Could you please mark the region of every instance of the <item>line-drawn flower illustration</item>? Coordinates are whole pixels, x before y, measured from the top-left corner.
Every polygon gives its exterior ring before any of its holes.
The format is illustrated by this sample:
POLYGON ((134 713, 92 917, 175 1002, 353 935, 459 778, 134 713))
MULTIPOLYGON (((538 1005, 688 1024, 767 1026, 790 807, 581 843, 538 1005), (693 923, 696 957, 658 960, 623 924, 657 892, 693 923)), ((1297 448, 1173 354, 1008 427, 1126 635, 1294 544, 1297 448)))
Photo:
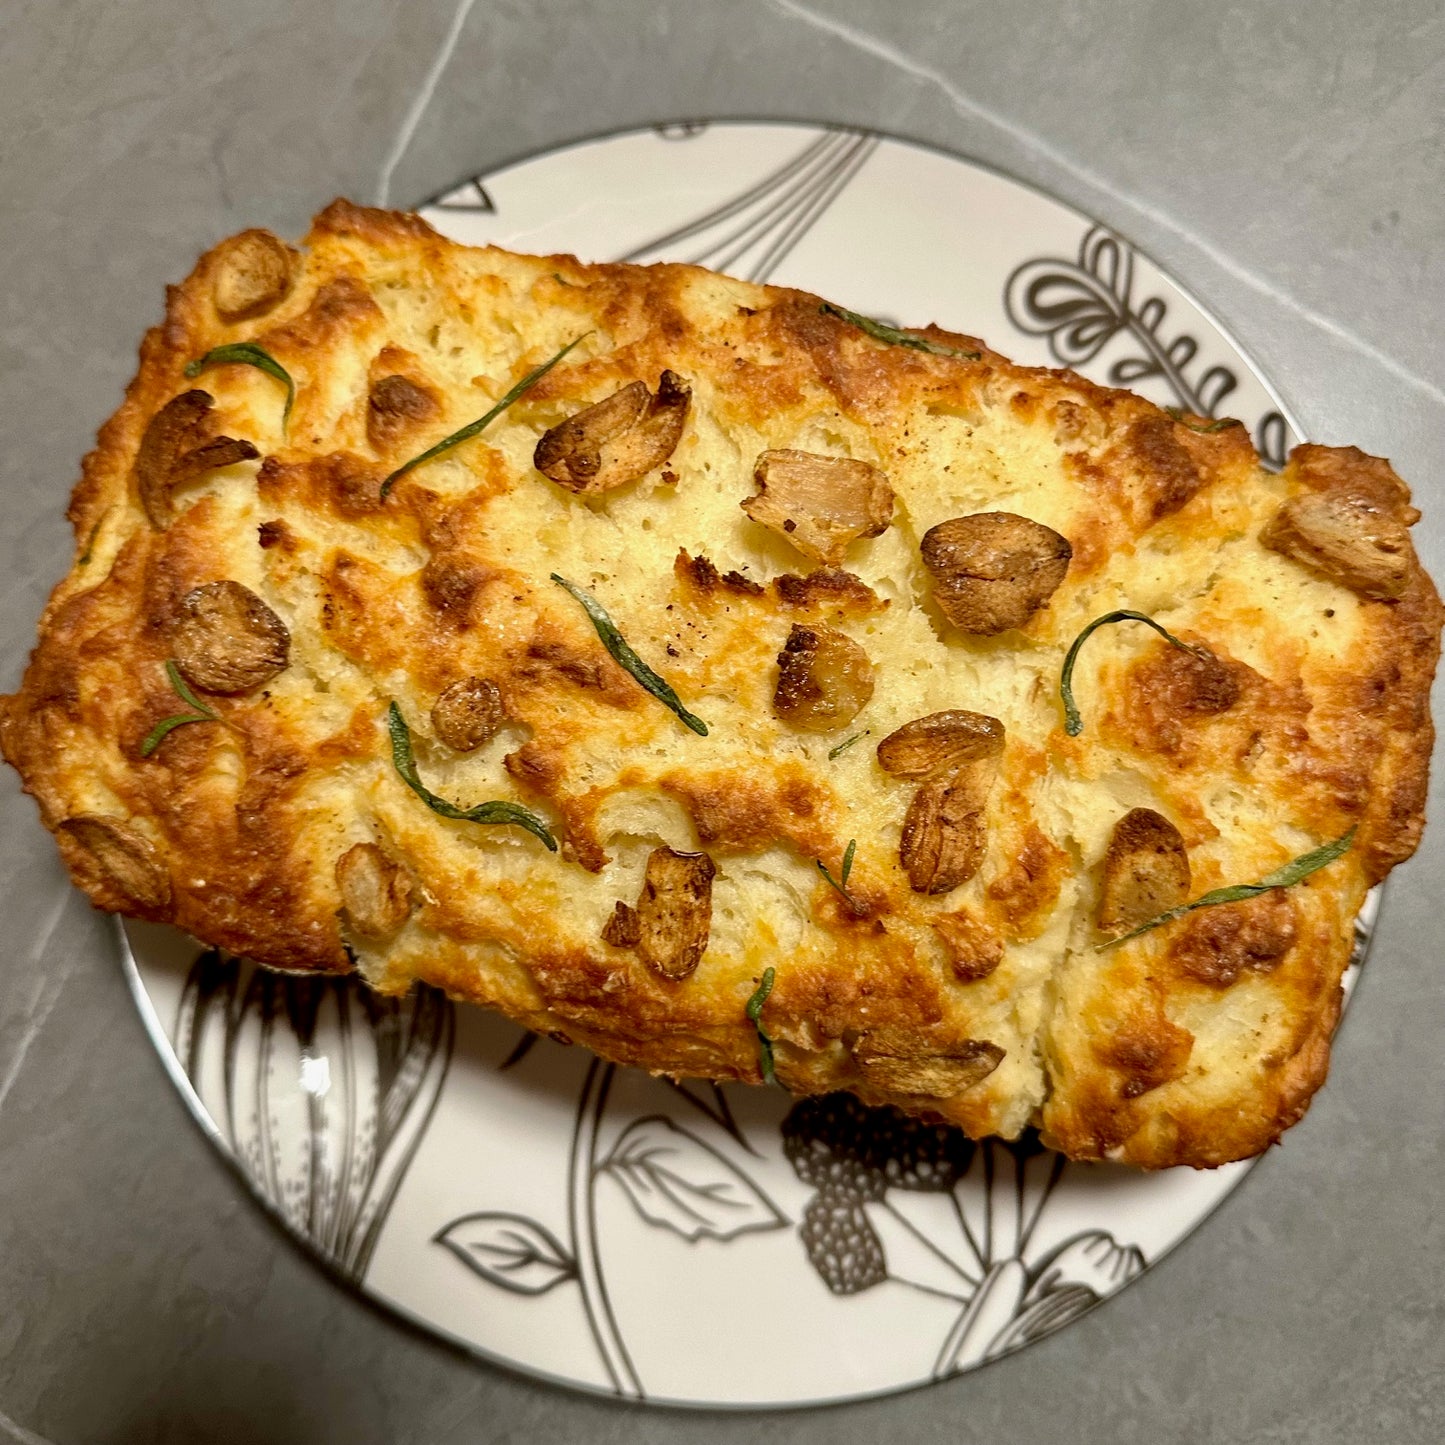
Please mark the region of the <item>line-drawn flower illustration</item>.
MULTIPOLYGON (((1192 378, 1189 371, 1199 351, 1199 339, 1183 330, 1167 338, 1168 303, 1158 295, 1135 301, 1135 249, 1103 225, 1093 225, 1084 232, 1076 258, 1040 257, 1022 262, 1010 275, 1004 287, 1005 311, 1011 323, 1024 335, 1046 337, 1052 357, 1062 365, 1079 369, 1094 361, 1113 338, 1126 333, 1134 343, 1134 351, 1110 362, 1105 375, 1110 384, 1133 388, 1155 377, 1163 379, 1181 407, 1199 416, 1213 417, 1240 382, 1232 367, 1214 363, 1192 378)), ((1280 411, 1270 410, 1257 418, 1252 439, 1263 465, 1274 472, 1284 468, 1289 441, 1289 427, 1280 411)))
POLYGON ((280 974, 210 949, 195 959, 183 988, 175 1033, 175 1052, 198 1096, 255 1190, 285 1222, 355 1282, 362 1280, 389 1209, 437 1103, 455 1037, 453 1005, 434 989, 418 988, 402 1000, 377 995, 352 978, 280 974))
POLYGON ((1063 1157, 1045 1150, 1032 1129, 1013 1141, 991 1139, 977 1143, 951 1127, 918 1121, 892 1108, 871 1108, 849 1094, 838 1094, 798 1100, 782 1124, 783 1151, 801 1182, 815 1188, 798 1233, 812 1267, 835 1295, 858 1295, 891 1279, 958 1301, 960 1313, 940 1349, 933 1372, 937 1379, 1007 1352, 1066 1324, 1145 1269, 1145 1258, 1137 1245, 1121 1245, 1102 1229, 1077 1234, 1041 1255, 1032 1245, 1048 1203, 1068 1167, 1063 1157), (953 1230, 923 1229, 897 1196, 910 1194, 946 1194, 952 1206, 953 1230), (1036 1160, 1043 1173, 1037 1183, 1028 1177, 1036 1160))
POLYGON ((1169 306, 1163 298, 1153 295, 1136 304, 1134 293, 1134 248, 1106 227, 1094 225, 1083 236, 1076 259, 1049 257, 1027 260, 1015 269, 1005 285, 1005 307, 1011 323, 1025 334, 1046 336, 1052 356, 1063 365, 1078 368, 1092 361, 1118 333, 1129 332, 1138 349, 1112 362, 1106 375, 1109 383, 1130 388, 1156 376, 1165 379, 1182 406, 1198 415, 1212 416, 1225 398, 1239 386, 1233 369, 1216 363, 1191 380, 1188 371, 1200 348, 1196 337, 1181 331, 1170 340, 1163 334, 1169 306))
MULTIPOLYGON (((706 1238, 724 1244, 747 1233, 785 1228, 789 1221, 758 1184, 703 1137, 662 1113, 645 1114, 628 1122, 604 1154, 599 1149, 600 1134, 617 1067, 595 1058, 590 1064, 580 1094, 570 1147, 567 1199, 568 1239, 564 1242, 538 1221, 512 1212, 480 1211, 449 1221, 432 1237, 483 1280, 517 1294, 542 1294, 563 1283, 576 1281, 589 1329, 615 1394, 640 1399, 647 1395, 614 1313, 602 1262, 595 1193, 598 1182, 608 1176, 618 1184, 640 1218, 695 1244, 706 1238)), ((720 1087, 708 1084, 711 1100, 684 1082, 672 1086, 721 1131, 754 1153, 738 1129, 720 1087)), ((499 1068, 510 1068, 531 1046, 525 1036, 499 1068)))
MULTIPOLYGON (((1044 1248, 1035 1244, 1050 1200, 1069 1166, 1028 1131, 1017 1140, 974 1142, 956 1128, 919 1121, 891 1108, 871 1108, 850 1094, 833 1094, 794 1101, 779 1131, 782 1157, 812 1193, 795 1227, 808 1263, 835 1297, 859 1296, 890 1280, 957 1302, 958 1314, 939 1347, 932 1373, 939 1379, 1024 1345, 1061 1327, 1128 1282, 1146 1267, 1142 1250, 1101 1229, 1082 1231, 1044 1248), (923 1222, 907 1205, 908 1196, 944 1196, 952 1211, 923 1222)), ((705 1238, 723 1246, 750 1232, 789 1228, 793 1224, 758 1183, 703 1136, 663 1113, 645 1113, 625 1123, 604 1153, 598 1146, 616 1067, 594 1059, 582 1085, 571 1143, 565 1239, 538 1220, 509 1211, 481 1210, 452 1219, 433 1237, 479 1278, 517 1295, 537 1295, 575 1281, 588 1326, 615 1394, 638 1399, 647 1394, 612 1306, 604 1266, 594 1190, 604 1176, 616 1181, 640 1218, 696 1244, 705 1238)), ((762 1158, 738 1129, 719 1085, 670 1084, 720 1130, 762 1158)))

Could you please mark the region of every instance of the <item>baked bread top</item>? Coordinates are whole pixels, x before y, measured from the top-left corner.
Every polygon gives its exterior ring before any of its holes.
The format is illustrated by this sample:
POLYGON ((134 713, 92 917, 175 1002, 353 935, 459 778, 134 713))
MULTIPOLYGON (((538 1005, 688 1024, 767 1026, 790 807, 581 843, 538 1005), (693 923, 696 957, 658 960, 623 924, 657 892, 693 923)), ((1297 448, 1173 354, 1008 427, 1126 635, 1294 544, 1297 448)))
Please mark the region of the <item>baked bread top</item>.
POLYGON ((756 1081, 767 1067, 797 1093, 840 1089, 1005 1136, 1033 1123, 1070 1156, 1206 1166, 1258 1152, 1300 1116, 1324 1076, 1356 914, 1366 890, 1415 849, 1422 826, 1441 606, 1410 545, 1410 494, 1385 462, 1353 450, 1300 446, 1281 476, 1263 470, 1243 427, 1180 416, 1068 373, 1016 367, 969 336, 883 329, 807 295, 679 266, 592 265, 454 245, 415 217, 333 203, 296 251, 260 230, 223 241, 174 289, 71 500, 77 559, 49 602, 20 692, 0 703, 0 738, 79 884, 100 907, 176 924, 209 943, 284 969, 350 970, 390 993, 422 980, 616 1060, 670 1073, 756 1081), (1159 913, 1316 855, 1294 885, 1200 908, 1120 942, 1159 913), (1059 694, 1066 653, 1090 621, 1121 609, 1153 619, 1102 625, 1075 654, 1073 736, 1059 694), (476 434, 407 465, 495 407, 520 392, 476 434), (214 347, 260 347, 195 367, 214 347))

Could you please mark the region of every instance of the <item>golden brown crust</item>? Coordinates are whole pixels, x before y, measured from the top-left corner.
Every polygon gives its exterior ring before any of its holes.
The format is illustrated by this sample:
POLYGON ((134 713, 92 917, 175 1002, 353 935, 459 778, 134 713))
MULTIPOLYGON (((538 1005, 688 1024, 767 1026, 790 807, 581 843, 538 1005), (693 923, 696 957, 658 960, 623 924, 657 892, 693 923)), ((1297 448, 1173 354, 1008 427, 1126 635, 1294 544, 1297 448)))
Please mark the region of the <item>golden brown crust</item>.
POLYGON ((20 692, 0 702, 0 747, 22 776, 76 881, 99 906, 164 922, 277 967, 362 971, 377 989, 403 991, 419 979, 653 1071, 757 1081, 756 1034, 743 1009, 764 967, 777 968, 765 1013, 781 1081, 800 1094, 838 1088, 1007 1136, 1033 1121, 1074 1157, 1206 1166, 1260 1151, 1301 1114, 1325 1075, 1353 918, 1366 888, 1414 850, 1422 828, 1441 606, 1407 539, 1417 514, 1388 463, 1350 449, 1299 447, 1279 478, 1262 471, 1242 426, 1201 433, 1140 399, 1064 373, 1016 367, 972 339, 927 332, 978 361, 883 345, 805 295, 674 266, 599 266, 454 246, 416 218, 334 202, 296 252, 262 231, 224 241, 168 296, 119 411, 102 429, 70 503, 77 560, 51 599, 20 692), (1131 809, 1168 819, 1188 857, 1191 894, 1257 877, 1355 826, 1352 851, 1290 892, 1198 912, 1105 951, 1096 928, 1112 827, 1131 809), (409 723, 422 780, 462 806, 498 799, 529 807, 558 838, 556 855, 520 827, 452 821, 430 812, 394 769, 384 719, 393 699, 409 723), (841 512, 809 552, 746 514, 758 457, 813 458, 791 500, 841 512), (936 716, 989 721, 985 751, 890 775, 880 741, 936 716), (1074 676, 1086 731, 1068 738, 1057 705, 1058 666, 1084 623, 1122 605, 1152 612, 1196 650, 1181 653, 1140 628, 1103 628, 1074 676), (614 659, 553 572, 590 591, 709 731, 693 733, 614 659), (404 462, 483 413, 522 375, 584 333, 577 347, 477 439, 382 486, 404 462), (246 340, 267 348, 297 381, 287 427, 272 379, 250 367, 213 367, 193 390, 183 368, 216 345, 246 340), (163 666, 176 658, 215 714, 142 747, 159 722, 184 710, 163 666))

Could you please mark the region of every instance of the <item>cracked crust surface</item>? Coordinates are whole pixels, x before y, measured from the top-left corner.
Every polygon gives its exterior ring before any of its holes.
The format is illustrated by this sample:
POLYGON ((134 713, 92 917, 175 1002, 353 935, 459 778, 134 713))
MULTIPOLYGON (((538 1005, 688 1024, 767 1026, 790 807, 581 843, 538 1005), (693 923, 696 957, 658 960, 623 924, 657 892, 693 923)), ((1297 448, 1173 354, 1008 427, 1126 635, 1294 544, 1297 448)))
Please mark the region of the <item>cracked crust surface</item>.
POLYGON ((253 231, 215 248, 170 296, 121 408, 102 430, 71 502, 77 561, 51 598, 21 691, 0 703, 0 737, 77 882, 100 907, 176 924, 208 942, 279 967, 347 971, 393 993, 422 980, 630 1065, 756 1082, 756 1035, 743 1010, 764 968, 777 970, 763 1016, 781 1081, 800 1094, 842 1088, 990 1134, 1037 1124, 1074 1157, 1207 1166, 1260 1151, 1300 1116, 1324 1077, 1354 916, 1367 888, 1415 849, 1422 825, 1441 605, 1408 544, 1409 494, 1385 463, 1350 449, 1298 448, 1282 476, 1263 471, 1241 426, 1200 433, 1142 400, 1068 374, 1015 367, 970 338, 927 332, 979 361, 884 345, 820 309, 818 298, 677 266, 590 265, 454 245, 413 217, 333 203, 296 253, 253 231), (975 872, 939 896, 910 889, 898 845, 917 786, 880 768, 875 745, 912 720, 958 708, 999 720, 1005 733, 975 872), (1106 952, 1095 929, 1105 852, 1119 818, 1141 807, 1167 818, 1187 846, 1192 894, 1258 877, 1355 826, 1352 851, 1290 891, 1198 912, 1106 952), (919 541, 941 522, 985 512, 1015 514, 1054 530, 1073 550, 1064 579, 1022 625, 989 637, 955 629, 935 601, 919 541), (290 633, 285 668, 251 690, 204 698, 219 718, 176 727, 148 757, 140 746, 159 720, 184 710, 164 672, 189 593, 225 580, 249 589, 290 633), (867 463, 897 494, 891 525, 824 569, 743 510, 759 455, 784 449, 867 463), (538 439, 582 409, 670 370, 692 389, 682 434, 665 462, 601 495, 577 495, 534 469, 538 439), (705 950, 685 978, 667 978, 604 934, 620 903, 637 904, 656 849, 712 860, 705 950), (1322 572, 1320 547, 1301 560, 1260 542, 1283 504, 1334 496, 1404 543, 1403 583, 1391 598, 1366 596, 1322 572), (794 626, 835 631, 860 646, 874 670, 872 699, 838 732, 801 731, 773 711, 779 657, 794 626), (439 818, 395 773, 384 722, 392 698, 409 721, 425 785, 462 807, 499 798, 532 808, 562 843, 555 855, 524 830, 439 818), (203 386, 208 428, 247 443, 154 480, 146 428, 169 401, 203 386), (710 727, 693 734, 613 660, 553 571, 594 592, 630 644, 710 727), (1056 688, 1064 650, 1088 621, 1118 607, 1144 611, 1205 653, 1180 653, 1143 627, 1105 627, 1088 642, 1074 679, 1085 731, 1066 736, 1056 688), (439 696, 467 678, 496 689, 501 721, 474 749, 449 748, 431 718, 439 696), (380 488, 393 469, 484 412, 522 375, 583 333, 586 339, 479 437, 380 488), (296 407, 282 430, 283 388, 254 367, 216 366, 189 383, 183 368, 217 344, 257 342, 295 378, 296 407), (235 273, 271 266, 238 304, 235 273))

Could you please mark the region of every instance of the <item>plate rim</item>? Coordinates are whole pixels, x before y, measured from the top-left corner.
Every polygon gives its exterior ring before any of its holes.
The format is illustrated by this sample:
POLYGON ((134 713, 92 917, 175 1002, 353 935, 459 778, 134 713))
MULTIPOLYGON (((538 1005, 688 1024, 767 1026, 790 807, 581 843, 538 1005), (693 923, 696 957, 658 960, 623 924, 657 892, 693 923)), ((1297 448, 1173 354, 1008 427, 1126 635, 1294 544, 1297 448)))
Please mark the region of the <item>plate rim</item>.
MULTIPOLYGON (((1251 354, 1230 326, 1168 267, 1126 233, 1084 211, 1049 188, 996 163, 982 159, 969 152, 887 127, 854 124, 847 121, 778 116, 752 112, 731 112, 710 116, 683 116, 623 124, 578 134, 565 141, 510 154, 484 172, 471 172, 434 191, 409 209, 417 215, 469 181, 489 178, 530 161, 592 144, 650 132, 659 133, 668 126, 690 125, 744 127, 749 126, 858 132, 925 151, 995 176, 1061 207, 1087 226, 1104 225, 1158 272, 1240 355, 1250 359, 1251 371, 1256 367, 1251 354)), ((1275 405, 1288 427, 1300 438, 1308 436, 1295 411, 1270 377, 1256 370, 1255 378, 1275 405)))
MULTIPOLYGON (((352 1278, 290 1224, 247 1173, 186 1074, 142 976, 121 914, 111 918, 123 975, 151 1045, 163 1069, 204 1138, 286 1242, 353 1299, 419 1335, 519 1379, 602 1402, 628 1412, 644 1407, 691 1415, 737 1416, 836 1409, 950 1385, 959 1387, 982 1370, 1043 1344, 1051 1337, 1021 1343, 945 1379, 925 1377, 854 1393, 775 1401, 702 1401, 649 1393, 640 1400, 620 1395, 613 1389, 504 1357, 352 1278)), ((728 111, 707 116, 691 115, 632 122, 574 134, 565 139, 510 153, 484 170, 467 172, 409 207, 419 213, 469 181, 483 180, 545 157, 628 136, 662 132, 668 126, 755 127, 861 132, 952 161, 1003 180, 1064 210, 1086 227, 1104 225, 1152 267, 1249 366, 1254 377, 1296 437, 1307 436, 1288 400, 1218 313, 1126 233, 1088 213, 1044 185, 970 152, 889 127, 859 125, 842 120, 728 111)), ((1070 1327, 1091 1316, 1192 1241, 1242 1189, 1273 1150, 1246 1160, 1237 1180, 1183 1233, 1150 1258, 1141 1272, 1070 1320, 1070 1327)), ((1388 885, 1378 884, 1369 935, 1331 1042, 1338 1038, 1377 935, 1388 885)))

